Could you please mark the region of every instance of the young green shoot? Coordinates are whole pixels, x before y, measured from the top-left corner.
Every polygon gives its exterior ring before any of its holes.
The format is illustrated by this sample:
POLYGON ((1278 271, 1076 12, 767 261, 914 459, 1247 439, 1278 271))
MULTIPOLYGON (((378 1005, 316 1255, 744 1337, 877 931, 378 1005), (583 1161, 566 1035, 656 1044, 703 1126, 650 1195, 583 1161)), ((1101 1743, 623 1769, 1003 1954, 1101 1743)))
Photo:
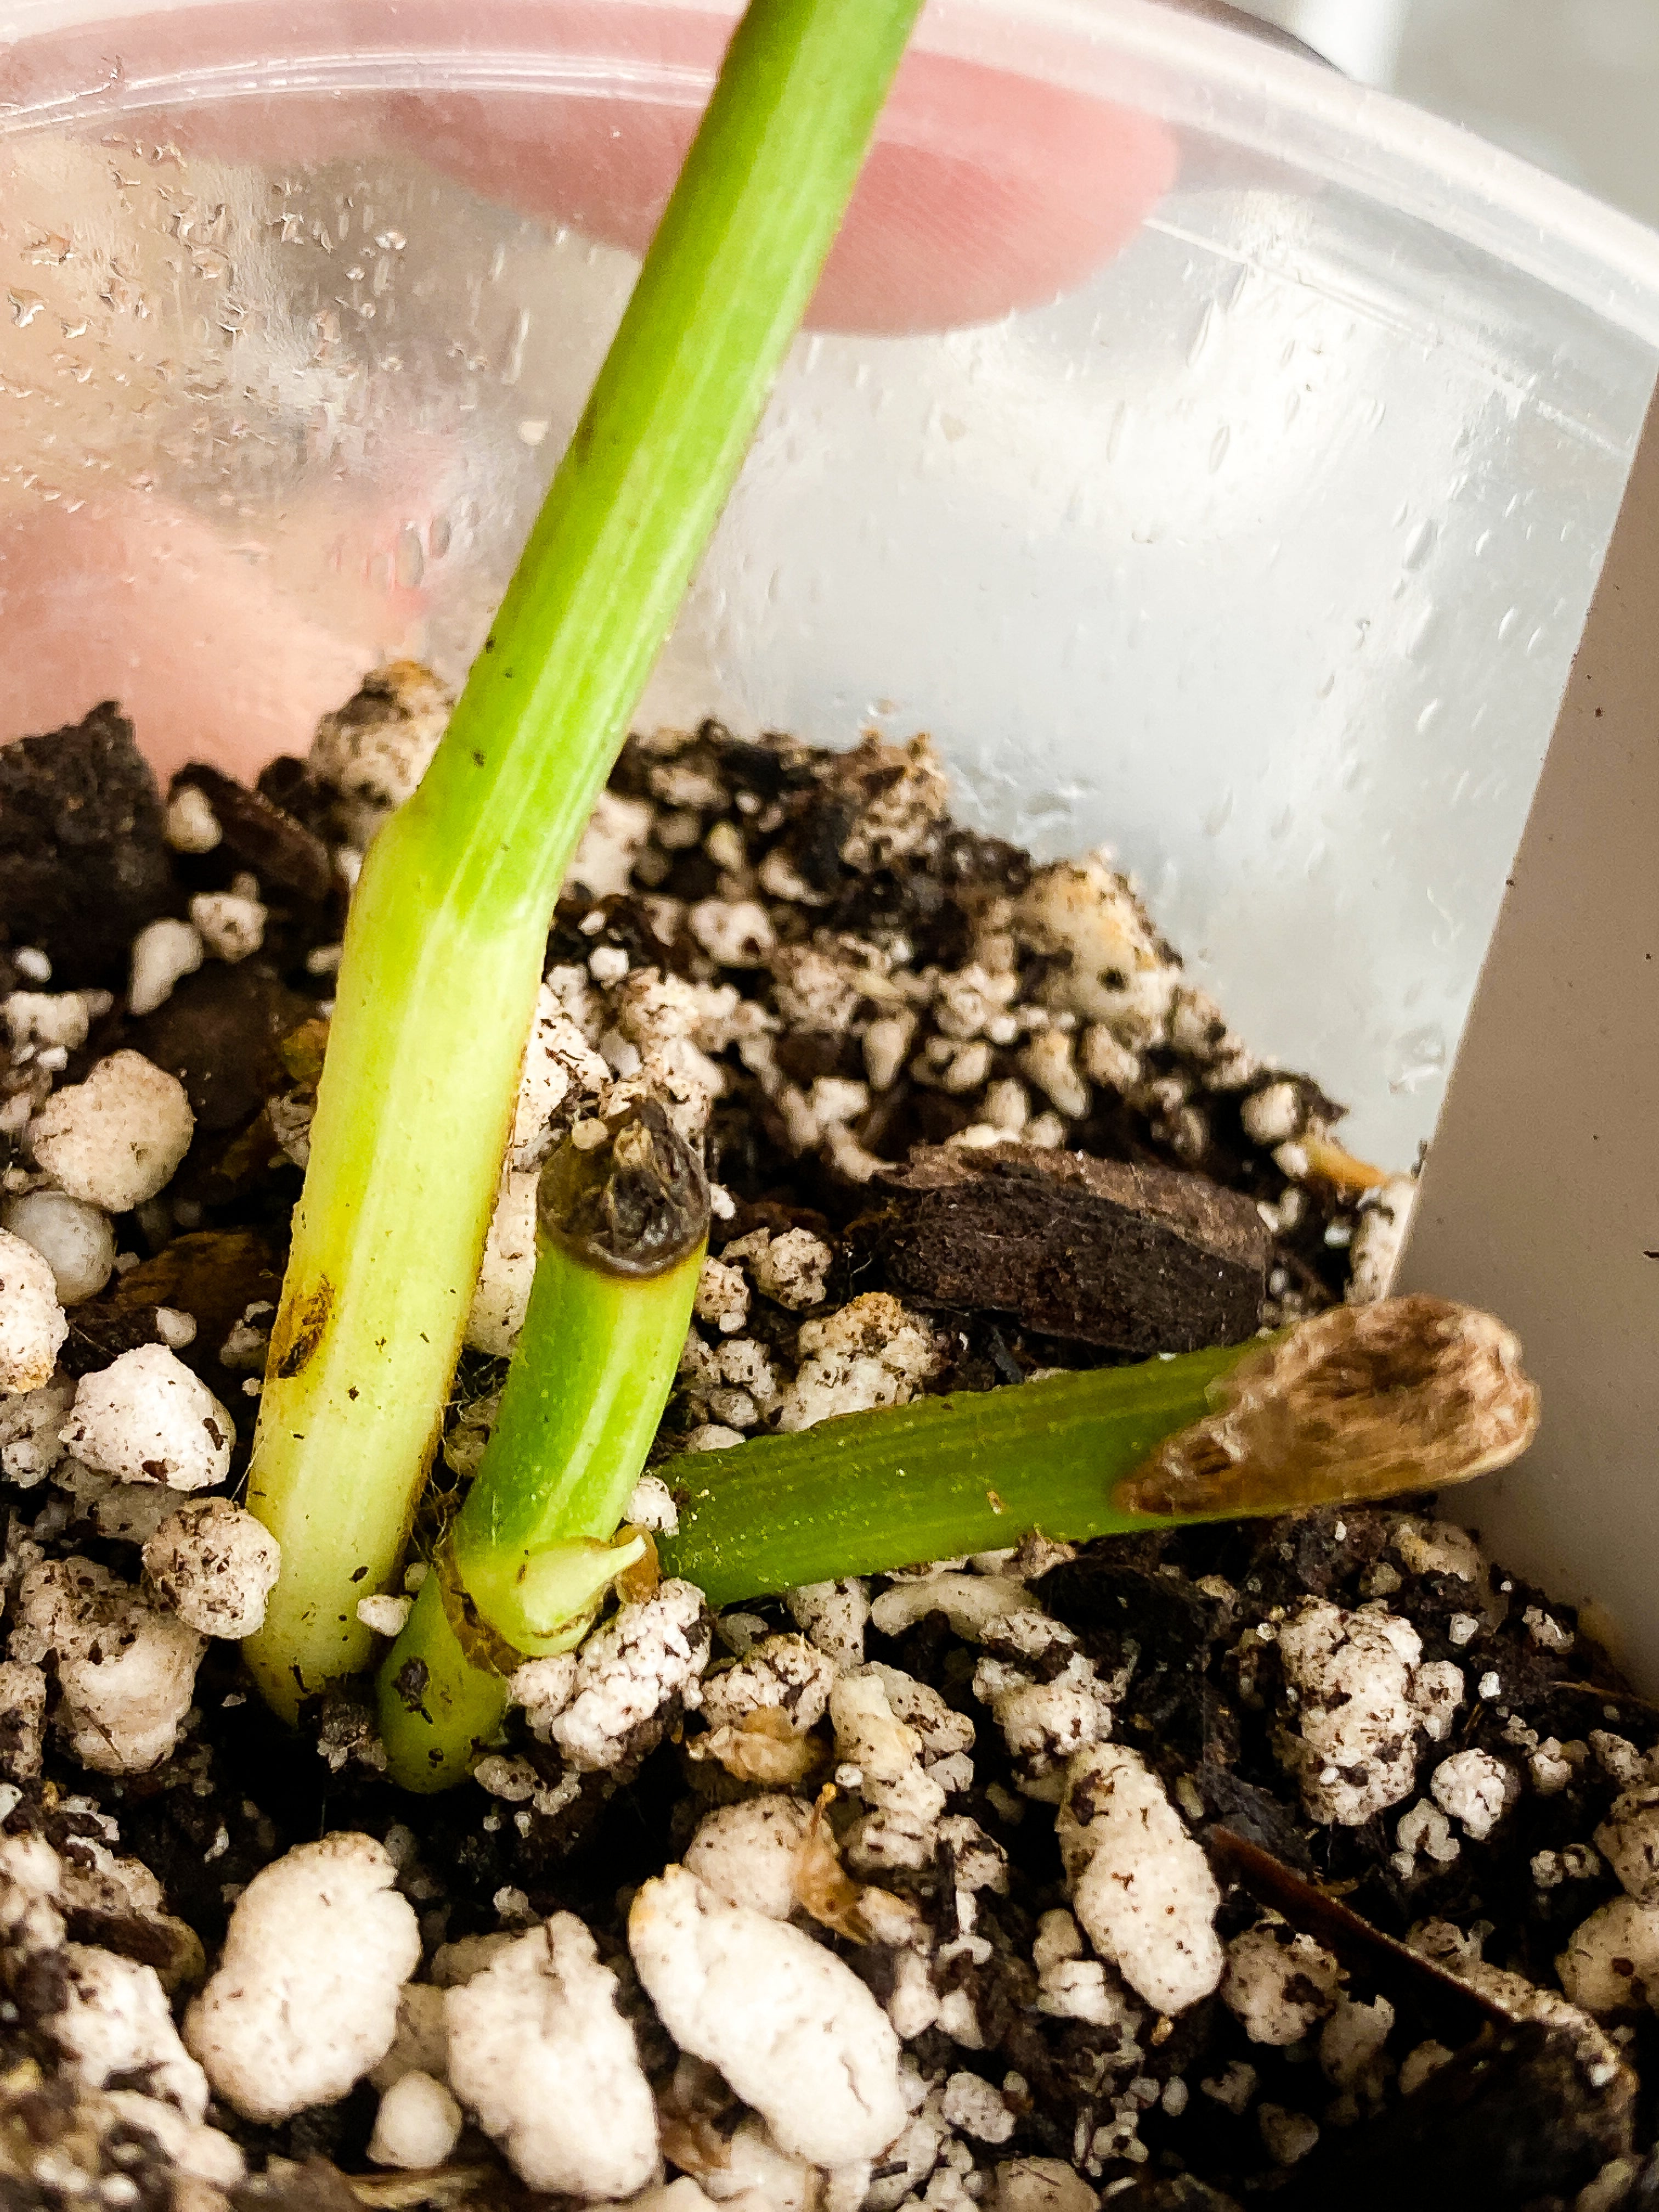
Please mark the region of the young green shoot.
POLYGON ((700 1159, 653 1099, 577 1125, 553 1152, 539 1180, 537 1273, 495 1427, 464 1504, 441 1540, 410 1619, 380 1672, 380 1731, 394 1778, 408 1788, 433 1791, 463 1778, 498 1732, 507 1701, 506 1676, 527 1658, 569 1650, 586 1632, 614 1579, 642 1559, 648 1539, 616 1533, 667 1400, 684 1341, 708 1232, 709 1192, 700 1159))
POLYGON ((243 1647, 264 1695, 286 1717, 330 1680, 365 1665, 372 1643, 356 1602, 394 1583, 459 1348, 496 1187, 554 902, 568 863, 737 472, 850 195, 920 0, 755 0, 734 35, 715 90, 599 378, 448 729, 419 789, 374 841, 353 901, 302 1194, 267 1370, 248 1502, 281 1544, 282 1571, 261 1632, 243 1647))

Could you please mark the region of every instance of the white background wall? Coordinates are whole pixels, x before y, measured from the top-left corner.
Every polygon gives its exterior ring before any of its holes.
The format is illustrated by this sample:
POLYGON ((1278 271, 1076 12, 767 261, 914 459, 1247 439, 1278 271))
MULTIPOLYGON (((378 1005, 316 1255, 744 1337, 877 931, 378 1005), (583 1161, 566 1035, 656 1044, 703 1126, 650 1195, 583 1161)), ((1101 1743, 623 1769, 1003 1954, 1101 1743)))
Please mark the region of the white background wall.
POLYGON ((1407 98, 1452 118, 1659 227, 1659 0, 1245 0, 1254 12, 1291 29, 1352 76, 1393 88, 1407 98))

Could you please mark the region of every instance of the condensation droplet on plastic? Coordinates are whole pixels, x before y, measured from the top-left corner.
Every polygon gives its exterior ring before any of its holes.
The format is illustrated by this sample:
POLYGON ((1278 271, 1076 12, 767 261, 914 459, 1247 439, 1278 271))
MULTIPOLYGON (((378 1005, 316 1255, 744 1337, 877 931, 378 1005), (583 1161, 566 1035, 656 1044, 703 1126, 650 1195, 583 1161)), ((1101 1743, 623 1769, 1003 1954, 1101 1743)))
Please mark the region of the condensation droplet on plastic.
POLYGON ((46 302, 40 295, 32 291, 15 288, 9 290, 8 297, 14 325, 21 328, 27 328, 45 307, 46 302))
POLYGON ((1231 433, 1230 426, 1224 424, 1218 428, 1212 441, 1208 456, 1208 468, 1212 474, 1218 472, 1225 459, 1231 445, 1231 433))
POLYGON ((1412 534, 1405 550, 1402 564, 1407 570, 1414 571, 1422 568, 1430 557, 1437 538, 1437 524, 1431 519, 1425 519, 1420 522, 1412 534))
POLYGON ((1426 734, 1439 718, 1442 709, 1442 701, 1437 696, 1428 702, 1417 717, 1415 726, 1418 735, 1426 734))
POLYGON ((1497 636, 1500 642, 1506 642, 1517 627, 1521 618, 1521 611, 1519 607, 1512 605, 1507 610, 1498 624, 1497 636))
POLYGON ((1231 820, 1234 807, 1234 793, 1229 788, 1218 800, 1209 807, 1201 817, 1201 823, 1204 833, 1210 837, 1218 836, 1231 820))
POLYGON ((1429 1023, 1396 1039, 1389 1060, 1389 1083, 1391 1092, 1411 1094, 1442 1076, 1446 1064, 1446 1046, 1443 1030, 1438 1024, 1429 1023))
POLYGON ((1213 333, 1218 316, 1218 309, 1213 301, 1206 304, 1200 316, 1193 338, 1189 343, 1186 356, 1186 366, 1189 368, 1195 367, 1207 349, 1213 333))
POLYGON ((430 558, 440 559, 446 556, 450 547, 453 528, 447 516, 440 514, 433 517, 428 525, 427 535, 427 550, 430 558))
POLYGON ((424 574, 425 557, 419 534, 412 526, 405 524, 400 531, 397 541, 394 573, 397 584, 400 588, 411 590, 419 586, 424 574))

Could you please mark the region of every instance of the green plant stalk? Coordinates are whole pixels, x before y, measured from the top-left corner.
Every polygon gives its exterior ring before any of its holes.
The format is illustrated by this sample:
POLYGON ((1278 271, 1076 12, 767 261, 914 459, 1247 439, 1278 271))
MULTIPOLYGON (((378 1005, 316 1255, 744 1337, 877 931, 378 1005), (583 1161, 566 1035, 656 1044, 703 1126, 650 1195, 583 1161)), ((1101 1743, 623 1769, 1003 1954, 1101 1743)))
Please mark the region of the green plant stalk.
POLYGON ((706 1247, 708 1189, 697 1158, 651 1109, 626 1119, 610 1149, 580 1152, 568 1138, 542 1176, 536 1276, 495 1424, 471 1488, 380 1675, 380 1729, 393 1778, 407 1788, 434 1791, 462 1779, 498 1730, 506 1704, 505 1675, 526 1658, 568 1650, 581 1638, 614 1578, 645 1553, 645 1539, 612 1542, 673 1385, 706 1247), (644 1124, 646 1140, 633 1146, 633 1194, 649 1176, 653 1249, 642 1266, 637 1239, 617 1253, 615 1239, 569 1234, 573 1180, 586 1176, 602 1205, 617 1182, 616 1158, 644 1124))
MULTIPOLYGON (((1166 1439, 1212 1412, 1211 1387, 1261 1346, 1248 1344, 959 1395, 921 1398, 907 1406, 838 1417, 795 1434, 760 1437, 728 1450, 678 1456, 667 1472, 679 1509, 679 1533, 659 1540, 663 1571, 697 1583, 714 1607, 781 1589, 1012 1545, 1030 1529, 1068 1541, 1169 1525, 1170 1521, 1120 1504, 1114 1492, 1166 1439)), ((1279 1510, 1265 1492, 1260 1502, 1229 1512, 1279 1510)))
POLYGON ((433 1449, 489 1222, 541 968, 547 919, 576 842, 735 477, 837 228, 921 0, 755 0, 741 23, 611 347, 484 647, 420 789, 374 842, 353 902, 302 1197, 270 1351, 248 1502, 282 1547, 282 1571, 261 1632, 243 1647, 262 1692, 286 1717, 328 1680, 365 1665, 371 1644, 356 1602, 392 1582, 433 1449))

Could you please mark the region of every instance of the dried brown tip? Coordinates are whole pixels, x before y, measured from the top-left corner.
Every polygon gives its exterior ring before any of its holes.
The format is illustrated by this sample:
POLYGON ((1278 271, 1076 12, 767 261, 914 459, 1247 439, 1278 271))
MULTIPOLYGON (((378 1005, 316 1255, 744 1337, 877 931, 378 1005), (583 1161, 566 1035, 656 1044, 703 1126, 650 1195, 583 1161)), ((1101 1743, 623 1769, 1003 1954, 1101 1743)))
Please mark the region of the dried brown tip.
POLYGON ((580 1125, 563 1137, 544 1166, 538 1188, 538 1218, 542 1232, 579 1261, 602 1272, 639 1279, 656 1276, 679 1264, 706 1239, 709 1221, 709 1191, 697 1151, 675 1129, 658 1100, 647 1097, 608 1119, 599 1143, 589 1142, 597 1125, 580 1125))
POLYGON ((1211 1388, 1217 1411, 1168 1439, 1118 1486, 1115 1502, 1131 1510, 1163 1516, 1249 1515, 1342 1503, 1460 1482, 1509 1464, 1531 1442, 1539 1424, 1539 1393, 1522 1368, 1519 1340, 1491 1315, 1424 1293, 1337 1308, 1300 1322, 1283 1339, 1249 1356, 1211 1388))

